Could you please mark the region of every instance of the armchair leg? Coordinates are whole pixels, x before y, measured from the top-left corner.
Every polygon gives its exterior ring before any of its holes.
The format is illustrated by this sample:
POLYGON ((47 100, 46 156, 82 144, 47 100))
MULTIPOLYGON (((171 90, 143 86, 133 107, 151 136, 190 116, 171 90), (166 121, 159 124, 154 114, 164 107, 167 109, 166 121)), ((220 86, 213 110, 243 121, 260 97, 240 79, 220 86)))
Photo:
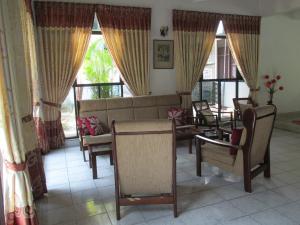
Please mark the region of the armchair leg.
POLYGON ((264 170, 264 177, 266 178, 270 178, 271 176, 271 174, 270 163, 267 164, 267 169, 264 170))
POLYGON ((175 218, 178 217, 177 207, 177 203, 176 201, 173 205, 173 213, 175 218))
POLYGON ((246 175, 244 175, 244 188, 246 192, 251 193, 252 191, 251 178, 250 173, 246 175))
POLYGON ((112 150, 109 155, 110 155, 110 165, 114 165, 113 160, 112 150))
POLYGON ((197 176, 201 176, 201 160, 202 162, 201 155, 201 142, 198 138, 196 141, 197 141, 196 148, 196 166, 197 176))
POLYGON ((118 202, 118 199, 116 202, 116 216, 117 220, 120 220, 121 219, 120 212, 120 206, 118 202))

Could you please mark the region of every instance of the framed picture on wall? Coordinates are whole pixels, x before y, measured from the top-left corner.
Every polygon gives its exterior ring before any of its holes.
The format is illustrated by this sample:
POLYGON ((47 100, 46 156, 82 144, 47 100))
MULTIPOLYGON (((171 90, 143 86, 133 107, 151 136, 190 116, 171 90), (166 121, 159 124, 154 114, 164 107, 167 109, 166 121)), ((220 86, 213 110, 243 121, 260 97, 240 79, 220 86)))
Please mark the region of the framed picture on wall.
POLYGON ((156 69, 173 69, 174 65, 174 45, 173 40, 153 40, 153 68, 156 69))

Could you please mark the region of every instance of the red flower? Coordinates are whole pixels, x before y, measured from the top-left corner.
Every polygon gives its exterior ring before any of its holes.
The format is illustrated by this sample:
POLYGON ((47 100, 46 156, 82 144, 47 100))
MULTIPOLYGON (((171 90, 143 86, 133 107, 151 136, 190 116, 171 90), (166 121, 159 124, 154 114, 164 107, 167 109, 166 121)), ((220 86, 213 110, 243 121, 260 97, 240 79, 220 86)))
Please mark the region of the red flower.
POLYGON ((265 79, 269 79, 271 77, 269 75, 265 75, 264 78, 265 79))
POLYGON ((271 81, 273 84, 276 83, 276 79, 272 79, 272 81, 271 81))
POLYGON ((284 90, 284 88, 285 87, 281 86, 279 88, 280 91, 284 90))
POLYGON ((272 83, 269 81, 265 83, 265 85, 267 88, 271 88, 272 83))
POLYGON ((280 74, 279 76, 278 74, 276 77, 277 80, 280 80, 281 78, 280 74))

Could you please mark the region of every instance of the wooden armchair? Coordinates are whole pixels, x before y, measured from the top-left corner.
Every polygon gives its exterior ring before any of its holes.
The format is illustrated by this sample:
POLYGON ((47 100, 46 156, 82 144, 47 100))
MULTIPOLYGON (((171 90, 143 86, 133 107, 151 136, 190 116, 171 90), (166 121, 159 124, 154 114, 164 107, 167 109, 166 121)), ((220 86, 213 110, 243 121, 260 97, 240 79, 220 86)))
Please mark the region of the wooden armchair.
POLYGON ((243 113, 249 108, 253 108, 257 106, 257 105, 250 97, 248 98, 233 98, 234 110, 234 115, 235 127, 236 125, 236 121, 242 121, 243 119, 243 113))
POLYGON ((218 113, 217 111, 213 111, 210 107, 207 101, 208 100, 202 100, 200 101, 194 101, 192 102, 193 108, 196 112, 197 124, 201 125, 205 125, 209 127, 210 128, 215 127, 218 131, 220 128, 224 128, 230 126, 231 129, 233 129, 233 114, 232 112, 228 112, 222 111, 219 113, 224 114, 228 114, 229 118, 229 120, 223 121, 222 122, 218 116, 218 115, 212 113, 218 113))
POLYGON ((173 204, 174 217, 177 217, 176 177, 176 152, 175 121, 167 120, 153 120, 149 121, 139 121, 117 122, 113 121, 112 127, 113 133, 113 152, 115 167, 115 180, 116 202, 116 209, 117 219, 120 220, 120 206, 151 204, 173 204))
POLYGON ((197 142, 197 149, 196 153, 197 161, 197 175, 201 177, 201 162, 207 162, 225 170, 244 177, 244 187, 246 192, 252 192, 251 184, 251 180, 263 171, 265 177, 270 177, 270 141, 276 115, 276 107, 273 105, 264 106, 245 110, 243 117, 244 127, 245 125, 239 147, 225 142, 212 140, 208 138, 198 135, 196 136, 197 142), (229 151, 235 148, 237 151, 237 155, 231 155, 229 151), (202 146, 200 145, 204 142, 206 143, 202 146))

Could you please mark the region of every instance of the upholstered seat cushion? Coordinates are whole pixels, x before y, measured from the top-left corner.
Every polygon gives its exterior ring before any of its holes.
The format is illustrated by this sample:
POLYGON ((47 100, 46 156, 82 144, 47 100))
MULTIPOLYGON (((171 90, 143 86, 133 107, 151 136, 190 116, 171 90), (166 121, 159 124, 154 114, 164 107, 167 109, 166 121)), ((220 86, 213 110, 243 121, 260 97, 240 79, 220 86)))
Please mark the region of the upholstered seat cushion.
POLYGON ((224 147, 207 143, 206 144, 202 146, 202 155, 203 161, 209 161, 209 159, 211 159, 215 161, 218 161, 225 164, 232 165, 233 165, 234 161, 235 161, 235 157, 229 154, 230 149, 228 147, 224 147))
POLYGON ((95 136, 84 136, 82 137, 83 141, 83 145, 86 146, 90 144, 99 144, 108 143, 112 142, 112 134, 110 133, 106 133, 108 134, 104 134, 95 136))

